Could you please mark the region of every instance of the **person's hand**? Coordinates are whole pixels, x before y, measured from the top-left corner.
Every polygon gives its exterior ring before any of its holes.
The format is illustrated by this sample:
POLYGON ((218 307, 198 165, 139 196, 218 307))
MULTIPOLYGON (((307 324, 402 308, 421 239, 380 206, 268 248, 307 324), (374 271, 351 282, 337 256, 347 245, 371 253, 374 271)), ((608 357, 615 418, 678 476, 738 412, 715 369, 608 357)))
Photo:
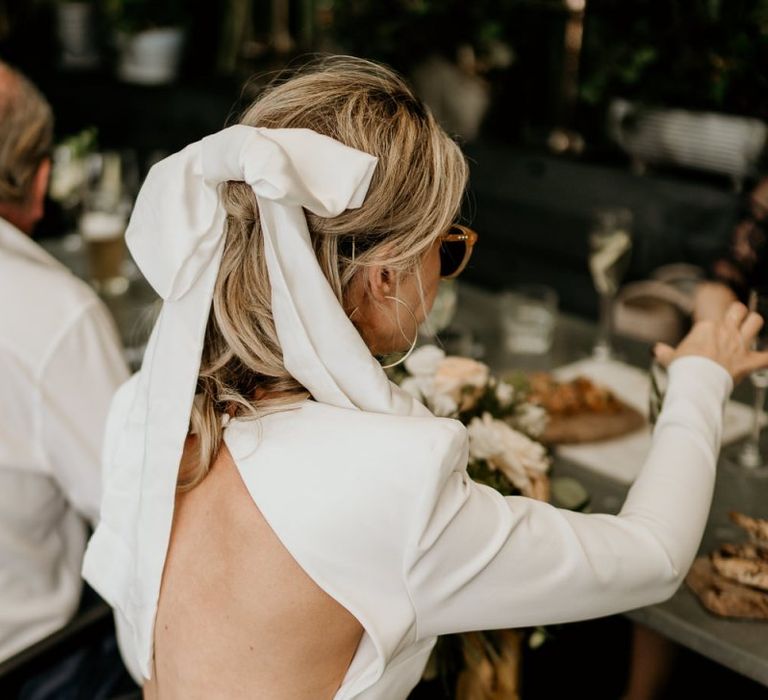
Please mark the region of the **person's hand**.
POLYGON ((675 359, 686 356, 699 356, 711 359, 725 368, 737 383, 751 372, 768 366, 768 352, 760 352, 752 350, 753 343, 763 324, 763 318, 754 312, 750 313, 742 303, 736 302, 729 306, 722 320, 710 320, 697 322, 688 334, 675 349, 660 342, 654 348, 654 355, 662 365, 667 366, 675 359))
POLYGON ((695 291, 693 315, 694 321, 715 320, 722 320, 731 304, 738 299, 730 288, 721 282, 707 282, 698 283, 695 291))

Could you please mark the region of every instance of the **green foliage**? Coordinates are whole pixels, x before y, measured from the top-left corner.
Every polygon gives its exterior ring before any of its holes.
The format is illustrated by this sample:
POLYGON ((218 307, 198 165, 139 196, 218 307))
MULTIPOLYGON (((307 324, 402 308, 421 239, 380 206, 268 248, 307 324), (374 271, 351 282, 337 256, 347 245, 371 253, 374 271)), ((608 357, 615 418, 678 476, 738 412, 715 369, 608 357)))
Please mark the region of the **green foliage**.
POLYGON ((104 14, 118 30, 128 33, 132 33, 151 28, 178 26, 185 24, 187 16, 187 3, 183 0, 99 0, 104 14))
POLYGON ((390 0, 335 0, 333 4, 333 31, 337 42, 348 52, 388 63, 401 70, 407 70, 430 54, 441 53, 453 59, 457 47, 467 43, 480 52, 493 41, 505 40, 511 8, 525 3, 520 0, 390 0))
POLYGON ((593 0, 588 3, 585 26, 580 94, 585 103, 595 105, 606 103, 612 97, 621 96, 647 103, 740 113, 768 118, 768 0, 637 0, 631 3, 615 0, 593 0))

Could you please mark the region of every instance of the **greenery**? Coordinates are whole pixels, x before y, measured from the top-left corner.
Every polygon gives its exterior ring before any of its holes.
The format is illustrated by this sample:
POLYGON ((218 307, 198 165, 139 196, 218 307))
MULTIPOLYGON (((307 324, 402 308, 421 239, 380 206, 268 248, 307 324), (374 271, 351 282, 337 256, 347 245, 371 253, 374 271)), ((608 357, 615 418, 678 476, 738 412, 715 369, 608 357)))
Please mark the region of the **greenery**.
MULTIPOLYGON (((652 105, 719 111, 768 119, 768 0, 586 0, 582 51, 579 70, 579 100, 573 126, 583 132, 591 143, 603 141, 605 108, 613 98, 622 97, 652 105)), ((333 0, 330 28, 336 44, 345 51, 383 61, 406 73, 429 55, 439 54, 456 61, 458 46, 472 46, 478 59, 476 68, 488 77, 494 102, 484 124, 485 134, 502 138, 534 138, 538 128, 551 126, 561 118, 564 33, 568 14, 564 0, 355 0, 333 0), (498 46, 505 47, 510 60, 503 64, 488 60, 498 46)))
POLYGON ((104 14, 118 30, 128 33, 133 33, 152 28, 162 28, 182 25, 186 23, 187 16, 185 0, 99 0, 104 14))
POLYGON ((348 52, 388 63, 406 72, 430 54, 440 53, 454 60, 457 47, 464 44, 470 45, 480 54, 489 50, 495 42, 503 42, 506 38, 506 29, 512 8, 525 3, 519 0, 425 0, 335 0, 333 4, 333 31, 335 40, 348 52))
POLYGON ((587 105, 606 104, 612 97, 620 96, 646 103, 727 112, 768 118, 768 9, 768 0, 636 0, 632 3, 615 0, 595 0, 587 3, 580 96, 587 105))

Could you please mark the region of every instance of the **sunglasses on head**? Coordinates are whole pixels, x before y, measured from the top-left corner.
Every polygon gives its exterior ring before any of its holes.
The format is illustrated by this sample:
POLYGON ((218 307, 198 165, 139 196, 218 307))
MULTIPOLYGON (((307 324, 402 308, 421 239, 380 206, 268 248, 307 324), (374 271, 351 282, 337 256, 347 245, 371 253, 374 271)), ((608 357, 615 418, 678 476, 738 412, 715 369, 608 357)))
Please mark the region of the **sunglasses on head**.
POLYGON ((477 241, 479 235, 473 230, 461 225, 454 224, 440 238, 440 278, 447 280, 456 278, 466 267, 471 257, 473 248, 477 241))

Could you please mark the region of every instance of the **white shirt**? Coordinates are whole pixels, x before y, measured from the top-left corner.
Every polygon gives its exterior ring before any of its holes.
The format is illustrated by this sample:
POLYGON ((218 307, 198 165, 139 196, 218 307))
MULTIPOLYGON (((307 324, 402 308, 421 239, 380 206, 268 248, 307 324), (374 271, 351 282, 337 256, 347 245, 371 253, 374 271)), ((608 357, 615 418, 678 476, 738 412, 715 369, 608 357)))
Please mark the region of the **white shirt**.
MULTIPOLYGON (((402 700, 419 680, 437 635, 464 631, 558 623, 606 615, 659 602, 675 593, 695 556, 707 518, 713 490, 724 403, 733 385, 724 369, 707 359, 691 357, 675 361, 670 369, 670 384, 648 458, 618 516, 574 513, 523 497, 506 497, 467 478, 467 433, 459 422, 447 419, 393 415, 346 409, 309 401, 295 410, 273 414, 255 422, 232 420, 225 431, 225 442, 254 501, 287 550, 318 585, 350 611, 362 623, 364 634, 335 700, 402 700)), ((121 535, 145 527, 130 486, 141 480, 143 441, 132 420, 136 378, 119 390, 112 407, 105 440, 105 489, 100 526, 90 542, 84 565, 85 578, 115 607, 122 655, 137 682, 149 662, 141 650, 151 649, 157 591, 148 584, 135 593, 129 583, 145 563, 133 540, 121 535)))
POLYGON ((82 585, 80 569, 88 532, 83 518, 95 523, 101 491, 100 466, 102 436, 110 400, 128 374, 112 319, 93 291, 10 223, 0 219, 0 661, 9 657, 66 624, 78 606, 82 585))

